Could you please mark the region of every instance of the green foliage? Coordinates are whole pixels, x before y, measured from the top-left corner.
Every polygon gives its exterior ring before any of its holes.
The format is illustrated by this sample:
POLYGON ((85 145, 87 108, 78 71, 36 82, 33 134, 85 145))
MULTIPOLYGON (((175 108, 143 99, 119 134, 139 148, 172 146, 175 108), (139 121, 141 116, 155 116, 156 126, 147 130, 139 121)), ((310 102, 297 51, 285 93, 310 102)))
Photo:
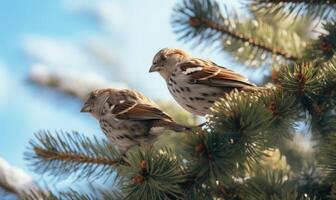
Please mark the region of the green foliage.
POLYGON ((183 39, 185 41, 189 41, 195 38, 195 44, 199 44, 203 43, 211 45, 217 40, 220 39, 222 34, 216 30, 219 22, 223 29, 229 29, 230 23, 233 23, 227 20, 224 25, 224 16, 222 16, 220 8, 216 1, 210 0, 201 1, 197 0, 185 0, 176 5, 174 12, 172 16, 172 22, 174 30, 177 34, 180 34, 179 39, 183 39), (209 24, 216 24, 214 27, 209 24))
POLYGON ((190 200, 212 200, 213 198, 212 189, 210 186, 203 183, 196 179, 195 177, 191 176, 189 177, 187 177, 186 180, 183 185, 185 195, 185 199, 190 200))
POLYGON ((336 95, 335 91, 336 81, 335 76, 336 78, 336 66, 335 57, 333 59, 318 66, 319 68, 317 71, 319 77, 316 84, 320 84, 319 89, 315 90, 317 91, 314 96, 314 103, 312 107, 313 114, 311 120, 313 131, 315 133, 321 134, 319 135, 314 135, 318 137, 321 135, 324 136, 328 135, 336 130, 335 122, 336 118, 334 110, 336 103, 335 99, 336 95))
POLYGON ((258 92, 253 93, 241 92, 235 91, 228 94, 220 101, 215 103, 212 108, 212 114, 208 118, 209 124, 211 128, 215 131, 219 131, 231 133, 236 134, 234 133, 244 134, 257 135, 268 127, 271 122, 272 114, 266 107, 260 99, 260 93, 258 92))
POLYGON ((244 185, 243 183, 245 180, 241 178, 237 178, 239 179, 226 180, 225 183, 222 183, 218 181, 216 181, 216 184, 212 185, 214 192, 213 192, 215 197, 219 199, 232 200, 242 200, 246 197, 243 196, 243 191, 244 185))
POLYGON ((296 95, 298 103, 307 111, 312 114, 321 115, 321 109, 318 103, 318 99, 322 97, 320 95, 323 90, 324 82, 324 75, 314 64, 308 63, 299 63, 301 64, 296 64, 282 67, 279 73, 279 77, 278 81, 280 86, 283 90, 292 94, 296 95))
POLYGON ((279 77, 278 81, 280 86, 283 90, 299 96, 306 96, 313 97, 321 88, 322 87, 321 82, 321 78, 323 79, 313 64, 307 63, 303 63, 299 64, 296 64, 282 67, 279 73, 279 77))
POLYGON ((239 33, 244 33, 245 38, 251 38, 247 41, 243 40, 238 40, 228 37, 222 37, 222 47, 224 51, 230 53, 234 58, 247 66, 256 67, 261 67, 259 66, 268 67, 278 63, 286 63, 290 60, 296 60, 301 58, 306 46, 306 41, 299 37, 297 33, 284 28, 276 27, 274 25, 266 23, 261 19, 254 19, 256 20, 248 21, 236 22, 234 26, 239 33), (256 42, 250 43, 253 39, 256 42), (253 45, 255 43, 258 45, 253 45))
POLYGON ((111 143, 101 139, 101 141, 94 137, 93 140, 77 132, 67 133, 60 133, 52 134, 48 131, 41 131, 35 134, 35 139, 30 141, 30 148, 25 154, 25 159, 29 161, 33 170, 41 174, 47 174, 53 176, 58 179, 67 178, 71 175, 73 175, 78 179, 82 178, 87 179, 94 179, 106 175, 108 178, 113 173, 115 166, 121 163, 119 152, 114 147, 111 143))
MULTIPOLYGON (((278 15, 284 15, 286 11, 279 11, 279 14, 275 15, 271 15, 267 14, 267 10, 256 10, 250 9, 248 10, 252 13, 251 14, 255 20, 262 21, 267 24, 271 26, 273 28, 278 29, 283 31, 287 31, 290 33, 295 33, 305 42, 311 38, 311 32, 312 32, 314 28, 314 24, 309 18, 305 17, 291 17, 289 16, 280 20, 279 19, 278 15)), ((278 39, 281 40, 281 38, 278 39)))
POLYGON ((266 147, 267 137, 265 134, 267 129, 272 121, 272 114, 271 112, 260 99, 262 94, 258 92, 251 93, 239 92, 232 92, 219 102, 216 102, 212 108, 213 114, 208 117, 209 125, 212 132, 224 134, 226 138, 226 143, 232 145, 231 149, 233 158, 241 158, 249 160, 256 161, 266 147))
POLYGON ((279 20, 283 18, 290 17, 294 17, 294 19, 300 16, 306 16, 312 18, 312 19, 325 20, 333 19, 336 13, 336 2, 333 0, 317 0, 319 1, 313 0, 248 0, 251 10, 260 11, 272 16, 277 16, 279 20))
POLYGON ((88 194, 84 194, 81 192, 73 190, 71 190, 64 192, 60 192, 57 194, 52 193, 54 192, 47 191, 49 192, 44 191, 44 192, 39 191, 31 192, 26 194, 22 194, 19 199, 26 200, 56 200, 108 200, 119 200, 123 198, 122 194, 120 192, 116 191, 107 191, 99 190, 92 188, 90 188, 94 191, 88 194))
POLYGON ((326 63, 325 62, 322 69, 321 67, 321 73, 323 73, 325 81, 324 85, 324 92, 326 97, 329 97, 333 99, 334 99, 336 95, 334 89, 336 85, 336 57, 333 57, 333 59, 326 63))
POLYGON ((304 45, 298 36, 294 33, 283 30, 282 31, 272 29, 270 25, 266 24, 259 20, 239 22, 237 14, 233 13, 229 13, 226 9, 222 10, 216 0, 207 0, 203 1, 199 0, 185 0, 176 6, 172 18, 172 22, 175 32, 180 35, 179 38, 185 41, 193 41, 197 45, 204 44, 204 46, 213 45, 219 42, 223 46, 223 50, 230 52, 236 57, 241 60, 249 63, 255 65, 259 64, 269 57, 276 55, 292 60, 296 60, 304 45), (286 48, 288 52, 285 51, 281 48, 286 48))
MULTIPOLYGON (((199 133, 195 133, 189 136, 183 145, 183 157, 187 159, 188 173, 194 179, 193 181, 199 184, 201 183, 205 183, 209 184, 212 180, 221 179, 226 179, 231 176, 232 171, 236 168, 237 159, 241 159, 241 154, 244 154, 244 151, 238 152, 233 151, 235 145, 230 143, 228 139, 224 134, 216 133, 205 133, 201 132, 199 133), (239 155, 233 155, 238 153, 239 155)), ((244 162, 238 162, 244 165, 244 162)))
POLYGON ((320 162, 327 173, 327 178, 333 182, 336 180, 336 132, 334 132, 322 138, 321 138, 319 142, 321 144, 318 149, 318 153, 320 161, 320 162))
POLYGON ((291 200, 296 199, 298 195, 295 192, 293 183, 289 179, 289 175, 280 170, 275 170, 263 169, 256 172, 255 176, 251 178, 246 181, 245 194, 247 199, 256 200, 271 200, 282 199, 291 200))
POLYGON ((130 164, 121 169, 127 179, 127 183, 124 184, 124 190, 126 194, 125 199, 173 199, 180 199, 184 195, 180 184, 184 182, 185 178, 181 170, 180 164, 176 157, 169 149, 163 149, 156 151, 149 147, 144 148, 140 148, 137 151, 128 153, 126 162, 130 164))
MULTIPOLYGON (((280 69, 272 73, 273 83, 271 87, 259 87, 255 90, 235 90, 225 95, 212 106, 211 112, 206 118, 207 122, 205 127, 195 129, 191 132, 166 135, 160 137, 160 141, 148 147, 134 148, 123 157, 109 141, 88 138, 76 132, 70 133, 52 134, 46 131, 40 131, 31 142, 26 157, 34 171, 60 178, 70 177, 92 179, 105 178, 115 174, 121 183, 119 192, 101 191, 84 194, 73 191, 56 194, 49 192, 40 193, 46 199, 188 199, 272 200, 335 199, 336 161, 336 95, 335 20, 330 20, 335 14, 335 1, 318 1, 306 0, 298 1, 258 0, 248 1, 253 20, 240 19, 234 11, 229 11, 216 0, 184 0, 176 4, 172 18, 173 28, 182 40, 206 47, 219 45, 222 50, 229 53, 246 65, 257 66, 272 66, 280 69), (312 19, 329 20, 324 26, 327 34, 321 34, 317 40, 310 42, 312 19), (303 150, 302 140, 308 136, 298 135, 297 126, 303 122, 308 125, 307 129, 315 145, 315 149, 303 150)), ((162 104, 163 109, 172 115, 180 123, 192 125, 197 124, 197 118, 167 104, 162 104)))
POLYGON ((272 113, 272 120, 271 118, 272 124, 268 128, 268 132, 271 143, 275 144, 275 147, 279 147, 279 145, 283 140, 292 139, 292 135, 295 131, 294 129, 295 123, 301 120, 301 116, 299 116, 300 108, 296 103, 296 97, 289 93, 284 92, 284 90, 280 89, 270 89, 264 91, 261 96, 262 101, 265 105, 268 110, 272 113))
POLYGON ((315 199, 328 200, 330 199, 331 186, 330 183, 325 182, 325 175, 321 167, 316 165, 316 163, 310 163, 305 166, 304 167, 300 173, 296 175, 295 179, 297 187, 296 191, 297 190, 301 196, 306 196, 311 198, 315 197, 315 199))
POLYGON ((336 132, 336 117, 333 110, 330 111, 325 113, 322 116, 318 117, 313 117, 312 120, 312 126, 314 133, 320 133, 317 135, 317 139, 318 138, 322 136, 326 136, 334 132, 336 132))
POLYGON ((328 22, 324 24, 323 28, 326 33, 322 33, 316 40, 312 41, 307 50, 305 57, 306 58, 310 60, 315 60, 318 62, 323 62, 331 60, 335 54, 336 50, 336 21, 331 21, 333 22, 328 22))

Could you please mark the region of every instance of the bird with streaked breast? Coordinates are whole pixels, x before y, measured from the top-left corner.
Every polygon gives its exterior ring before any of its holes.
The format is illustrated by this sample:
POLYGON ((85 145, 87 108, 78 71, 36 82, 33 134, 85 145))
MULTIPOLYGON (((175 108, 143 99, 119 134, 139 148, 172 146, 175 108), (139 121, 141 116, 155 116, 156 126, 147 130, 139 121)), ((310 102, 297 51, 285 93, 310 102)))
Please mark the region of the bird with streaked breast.
POLYGON ((176 123, 169 115, 159 109, 159 107, 150 99, 141 93, 134 90, 125 89, 106 88, 108 89, 98 89, 91 92, 88 98, 82 107, 81 112, 90 112, 99 122, 102 130, 112 143, 118 146, 121 152, 126 153, 131 147, 138 146, 144 143, 152 143, 166 130, 172 130, 178 132, 190 130, 189 127, 176 123))
POLYGON ((214 103, 214 102, 223 97, 227 93, 236 90, 255 91, 258 87, 243 76, 229 69, 222 67, 211 61, 193 57, 183 50, 172 48, 163 48, 154 56, 151 68, 150 68, 149 72, 158 72, 163 77, 166 82, 168 89, 176 101, 185 109, 193 114, 203 116, 210 113, 210 109, 214 103))

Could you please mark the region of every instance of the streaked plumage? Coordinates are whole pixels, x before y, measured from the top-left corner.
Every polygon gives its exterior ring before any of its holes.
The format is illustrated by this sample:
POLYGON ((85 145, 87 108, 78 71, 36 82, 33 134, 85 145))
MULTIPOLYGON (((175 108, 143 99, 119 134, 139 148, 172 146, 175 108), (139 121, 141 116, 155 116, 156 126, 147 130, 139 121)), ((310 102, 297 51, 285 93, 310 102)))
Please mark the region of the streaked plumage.
POLYGON ((232 91, 233 89, 244 90, 255 90, 257 87, 243 76, 233 71, 220 66, 213 62, 198 58, 193 58, 184 51, 179 49, 174 49, 166 48, 161 50, 155 55, 150 72, 158 71, 166 81, 169 91, 175 99, 183 108, 192 113, 198 115, 204 115, 208 114, 213 103, 220 98, 226 93, 232 91))
POLYGON ((83 112, 89 112, 97 119, 98 119, 102 130, 112 142, 118 146, 122 152, 126 152, 130 148, 145 143, 150 143, 154 142, 156 138, 166 130, 171 130, 179 132, 188 130, 188 127, 178 124, 172 120, 172 118, 158 108, 158 106, 151 100, 142 94, 136 91, 127 89, 118 89, 110 88, 108 89, 101 89, 93 91, 81 110, 83 112))

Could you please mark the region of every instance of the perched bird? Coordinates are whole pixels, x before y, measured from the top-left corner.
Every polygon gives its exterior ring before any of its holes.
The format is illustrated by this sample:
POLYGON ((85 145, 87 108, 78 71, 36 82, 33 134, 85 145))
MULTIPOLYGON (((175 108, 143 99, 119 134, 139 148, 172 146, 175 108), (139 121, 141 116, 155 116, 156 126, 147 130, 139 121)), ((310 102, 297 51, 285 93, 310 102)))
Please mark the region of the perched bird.
POLYGON ((190 128, 179 124, 173 121, 171 117, 159 109, 157 105, 151 100, 142 94, 136 91, 127 89, 119 89, 109 88, 107 89, 99 89, 91 92, 89 96, 81 110, 81 112, 90 112, 99 122, 102 130, 111 141, 118 146, 123 153, 126 153, 128 149, 143 143, 151 143, 155 141, 156 138, 166 130, 172 130, 178 132, 186 131, 190 128))
POLYGON ((192 57, 186 52, 180 49, 168 48, 164 48, 156 54, 149 72, 158 72, 166 81, 169 91, 178 103, 185 109, 193 114, 202 116, 208 114, 213 103, 227 93, 235 89, 249 91, 253 91, 258 88, 254 83, 249 82, 247 78, 233 71, 220 66, 211 61, 192 57))

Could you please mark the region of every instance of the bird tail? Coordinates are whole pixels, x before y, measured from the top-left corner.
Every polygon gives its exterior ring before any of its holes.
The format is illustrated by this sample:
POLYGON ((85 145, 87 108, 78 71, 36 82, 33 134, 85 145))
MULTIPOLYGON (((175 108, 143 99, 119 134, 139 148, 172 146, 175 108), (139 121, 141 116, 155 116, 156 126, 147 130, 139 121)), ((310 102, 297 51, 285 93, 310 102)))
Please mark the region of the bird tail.
POLYGON ((176 123, 177 122, 162 120, 158 120, 160 121, 156 121, 153 123, 153 127, 163 127, 173 131, 178 132, 191 131, 192 129, 192 127, 187 126, 176 123))

